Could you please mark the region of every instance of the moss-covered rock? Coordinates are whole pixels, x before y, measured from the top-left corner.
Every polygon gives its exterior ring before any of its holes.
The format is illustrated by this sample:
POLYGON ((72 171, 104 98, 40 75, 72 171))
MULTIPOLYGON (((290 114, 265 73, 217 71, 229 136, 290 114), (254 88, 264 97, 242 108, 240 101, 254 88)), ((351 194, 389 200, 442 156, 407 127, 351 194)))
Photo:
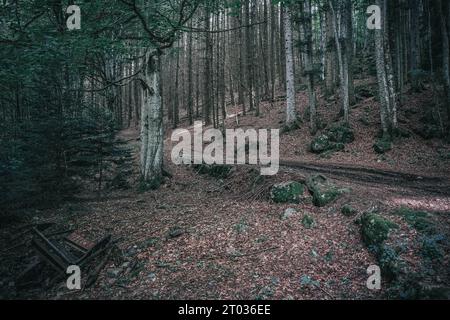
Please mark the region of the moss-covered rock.
POLYGON ((316 137, 312 140, 310 148, 313 153, 321 154, 327 152, 331 152, 340 151, 344 149, 346 144, 353 142, 355 138, 353 130, 349 126, 345 124, 336 124, 324 133, 316 137))
POLYGON ((284 182, 279 184, 275 184, 271 189, 270 196, 273 201, 277 203, 300 203, 301 200, 304 193, 304 185, 298 182, 293 181, 284 182))
POLYGON ((381 246, 384 241, 388 239, 389 232, 393 229, 398 228, 396 224, 391 221, 384 218, 377 214, 373 213, 365 213, 361 219, 362 237, 364 242, 368 247, 377 246, 381 246))
POLYGON ((392 142, 390 138, 384 137, 385 138, 378 139, 374 145, 373 146, 375 152, 379 154, 383 154, 391 150, 392 150, 392 142))
POLYGON ((334 146, 335 145, 330 142, 328 135, 322 134, 313 139, 311 143, 311 152, 319 154, 329 150, 332 150, 334 146))
POLYGON ((337 143, 346 144, 354 142, 355 138, 354 133, 352 129, 349 125, 345 124, 337 124, 333 126, 327 131, 328 138, 329 136, 330 141, 337 143))
POLYGON ((346 191, 346 189, 342 189, 331 183, 327 178, 322 175, 316 175, 310 176, 307 180, 307 186, 313 197, 313 204, 319 207, 322 207, 334 201, 341 195, 346 191))

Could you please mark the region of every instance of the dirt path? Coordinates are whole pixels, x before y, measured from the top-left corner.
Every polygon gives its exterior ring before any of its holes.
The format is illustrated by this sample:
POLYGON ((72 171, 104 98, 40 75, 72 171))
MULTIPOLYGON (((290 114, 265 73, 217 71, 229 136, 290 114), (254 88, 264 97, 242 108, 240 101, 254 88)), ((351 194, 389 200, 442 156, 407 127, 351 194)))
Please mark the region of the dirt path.
POLYGON ((410 190, 416 193, 423 193, 450 196, 450 179, 443 177, 435 177, 423 176, 407 173, 384 170, 355 166, 350 166, 344 165, 303 162, 294 160, 280 160, 280 166, 310 173, 316 173, 325 174, 333 178, 340 180, 344 180, 359 184, 370 185, 386 185, 393 188, 397 187, 410 190))

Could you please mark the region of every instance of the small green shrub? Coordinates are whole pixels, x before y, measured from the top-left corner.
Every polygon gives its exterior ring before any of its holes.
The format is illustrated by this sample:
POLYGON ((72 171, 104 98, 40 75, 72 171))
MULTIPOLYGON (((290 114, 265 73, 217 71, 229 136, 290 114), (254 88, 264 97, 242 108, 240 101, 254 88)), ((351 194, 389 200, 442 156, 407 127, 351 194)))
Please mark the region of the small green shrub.
POLYGON ((283 183, 277 184, 272 187, 270 194, 272 200, 277 203, 300 203, 301 197, 304 193, 304 186, 300 183, 293 181, 289 181, 283 183))
POLYGON ((307 214, 303 217, 302 222, 302 224, 305 228, 310 229, 314 227, 315 226, 315 222, 314 218, 307 214))
POLYGON ((365 244, 369 247, 374 246, 381 246, 385 240, 387 240, 389 233, 392 229, 399 228, 396 224, 384 218, 377 214, 373 213, 366 213, 361 217, 362 234, 363 240, 365 244))
POLYGON ((430 215, 426 212, 422 211, 417 211, 404 207, 394 210, 394 214, 402 216, 407 223, 418 231, 427 234, 431 234, 435 233, 435 227, 433 223, 430 219, 430 215))
POLYGON ((353 216, 357 214, 357 210, 355 209, 351 206, 347 204, 343 206, 341 210, 341 213, 346 216, 349 217, 353 216))
POLYGON ((384 137, 382 138, 377 140, 373 147, 376 153, 381 154, 383 154, 391 150, 392 150, 392 141, 390 137, 384 137))
POLYGON ((424 258, 430 261, 440 261, 444 256, 444 251, 442 247, 442 244, 445 240, 445 236, 438 234, 437 235, 429 236, 424 236, 422 240, 422 242, 421 253, 424 258))

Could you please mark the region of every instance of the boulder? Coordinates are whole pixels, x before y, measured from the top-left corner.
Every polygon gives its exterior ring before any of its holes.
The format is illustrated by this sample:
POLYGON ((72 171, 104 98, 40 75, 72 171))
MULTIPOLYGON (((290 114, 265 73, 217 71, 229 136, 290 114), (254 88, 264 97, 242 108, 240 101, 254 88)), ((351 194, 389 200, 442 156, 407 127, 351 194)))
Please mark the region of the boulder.
POLYGON ((343 124, 339 124, 332 127, 323 134, 320 135, 313 139, 311 143, 311 152, 319 154, 329 151, 340 151, 344 149, 346 144, 353 142, 355 139, 353 130, 347 125, 343 124))
POLYGON ((307 186, 313 197, 313 204, 319 207, 322 207, 336 200, 340 195, 347 190, 339 188, 337 186, 328 181, 328 179, 322 175, 315 175, 311 176, 307 179, 307 186))
POLYGON ((302 196, 304 193, 304 186, 300 183, 293 181, 284 182, 279 184, 275 184, 271 189, 270 196, 273 201, 277 203, 300 203, 302 196))
POLYGON ((281 217, 282 220, 286 220, 290 218, 296 214, 297 214, 297 211, 296 210, 292 208, 289 208, 285 210, 281 217))

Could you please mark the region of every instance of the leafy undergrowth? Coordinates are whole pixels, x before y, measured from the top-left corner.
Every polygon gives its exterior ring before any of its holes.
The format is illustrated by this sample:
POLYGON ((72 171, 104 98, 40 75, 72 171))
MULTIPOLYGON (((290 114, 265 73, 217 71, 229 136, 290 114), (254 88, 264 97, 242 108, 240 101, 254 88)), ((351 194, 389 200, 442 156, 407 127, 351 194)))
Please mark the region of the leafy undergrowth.
POLYGON ((400 207, 394 210, 391 214, 384 217, 380 213, 370 212, 365 212, 359 221, 361 225, 363 240, 369 250, 375 256, 383 274, 388 282, 388 289, 385 296, 394 299, 450 299, 449 264, 448 256, 449 248, 448 229, 437 224, 435 214, 423 211, 419 211, 404 207, 400 207), (394 218, 398 223, 393 222, 394 218))

